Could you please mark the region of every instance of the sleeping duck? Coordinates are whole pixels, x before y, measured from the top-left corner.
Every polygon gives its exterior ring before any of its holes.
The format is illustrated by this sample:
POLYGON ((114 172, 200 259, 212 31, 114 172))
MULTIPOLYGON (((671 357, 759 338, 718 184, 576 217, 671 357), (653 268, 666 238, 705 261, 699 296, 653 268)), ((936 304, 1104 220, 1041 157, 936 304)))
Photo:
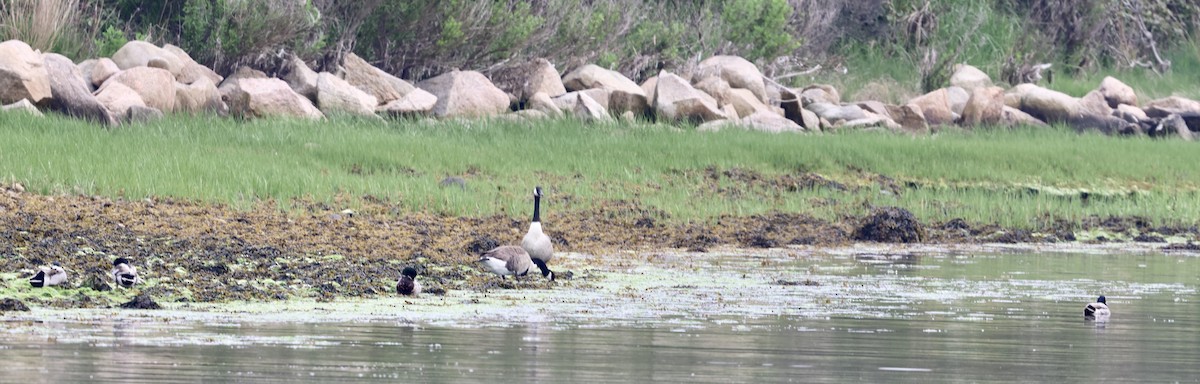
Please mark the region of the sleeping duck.
POLYGON ((1097 302, 1087 304, 1084 309, 1084 318, 1087 320, 1107 320, 1111 313, 1106 303, 1106 298, 1102 294, 1097 300, 1097 302))
POLYGON ((39 267, 38 271, 34 276, 29 279, 31 286, 40 288, 41 287, 55 286, 63 284, 68 280, 68 273, 60 266, 55 264, 48 266, 43 266, 39 267))
POLYGON ((404 295, 415 295, 421 293, 421 287, 420 283, 416 281, 417 273, 416 269, 410 266, 405 268, 402 272, 402 276, 400 277, 396 286, 397 293, 404 295))
POLYGON ((136 268, 130 265, 128 259, 120 257, 113 261, 113 267, 112 274, 117 285, 127 288, 131 287, 136 283, 141 281, 138 275, 136 268))

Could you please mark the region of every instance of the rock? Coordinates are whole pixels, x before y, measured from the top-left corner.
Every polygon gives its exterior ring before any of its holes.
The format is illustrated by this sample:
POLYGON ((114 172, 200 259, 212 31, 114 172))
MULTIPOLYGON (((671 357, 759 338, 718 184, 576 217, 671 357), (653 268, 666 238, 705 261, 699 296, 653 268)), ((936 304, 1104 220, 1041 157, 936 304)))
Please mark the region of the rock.
POLYGON ((1157 128, 1158 131, 1168 133, 1172 133, 1177 135, 1182 139, 1186 141, 1193 141, 1195 137, 1180 114, 1172 114, 1161 120, 1157 128))
POLYGON ((641 87, 618 72, 605 69, 593 64, 589 64, 575 70, 565 76, 562 80, 567 91, 578 91, 595 88, 602 88, 612 90, 618 90, 632 94, 646 96, 641 87))
POLYGON ((0 111, 6 112, 22 112, 41 117, 44 115, 27 99, 21 99, 19 101, 0 107, 0 111))
POLYGON ((912 133, 929 133, 929 126, 923 114, 922 109, 918 105, 910 103, 902 106, 892 105, 887 105, 888 113, 901 128, 907 132, 912 133))
POLYGON ((121 83, 117 82, 106 83, 94 96, 110 111, 111 116, 125 116, 132 107, 147 107, 142 98, 136 91, 121 83))
POLYGON ((374 116, 378 102, 376 98, 353 86, 346 81, 327 72, 323 72, 318 75, 317 88, 318 107, 326 116, 339 113, 362 116, 374 116))
POLYGON ((864 223, 855 230, 853 236, 854 240, 890 243, 915 243, 923 241, 925 236, 923 226, 912 213, 902 208, 894 207, 881 207, 873 210, 872 214, 866 218, 864 223))
POLYGON ((560 109, 557 107, 555 102, 551 99, 549 95, 543 92, 539 92, 532 95, 528 100, 525 105, 527 109, 540 111, 549 116, 556 116, 560 114, 560 109))
POLYGON ((2 300, 0 300, 0 312, 8 312, 17 311, 26 312, 30 311, 30 308, 20 301, 16 299, 12 298, 5 298, 2 300))
MULTIPOLYGON (((769 111, 759 111, 739 120, 739 124, 755 130, 772 133, 791 132, 800 132, 804 131, 804 127, 784 117, 769 111)), ((737 90, 745 91, 749 92, 749 90, 738 88, 737 90)))
MULTIPOLYGON (((759 100, 750 90, 741 88, 734 88, 729 90, 727 98, 727 102, 735 108, 739 116, 751 116, 761 112, 775 114, 774 110, 759 100)), ((780 117, 784 116, 776 114, 780 117)))
POLYGON ((130 107, 122 117, 122 121, 129 123, 145 123, 155 121, 164 118, 164 113, 154 108, 143 106, 135 106, 130 107))
POLYGON ((218 89, 221 94, 223 99, 228 99, 229 93, 236 89, 240 80, 245 79, 265 79, 269 78, 264 72, 250 68, 251 67, 241 66, 219 84, 218 89))
POLYGON ((644 81, 639 87, 643 90, 643 94, 647 97, 649 101, 652 103, 653 100, 649 100, 652 99, 656 91, 658 78, 657 76, 652 76, 644 81))
MULTIPOLYGON (((121 304, 120 307, 126 309, 161 309, 161 306, 153 300, 149 294, 143 292, 134 297, 131 301, 121 304)), ((286 83, 284 83, 285 87, 286 83)))
POLYGON ((1137 106, 1126 104, 1120 104, 1115 108, 1114 115, 1121 114, 1117 116, 1128 116, 1137 121, 1146 121, 1151 119, 1146 112, 1137 106))
MULTIPOLYGON (((349 53, 344 57, 342 65, 337 74, 352 85, 375 97, 380 104, 387 104, 394 100, 402 99, 418 87, 371 65, 355 54, 349 53)), ((417 96, 418 100, 426 96, 417 96)))
POLYGON ((804 120, 804 109, 798 93, 788 88, 776 87, 774 88, 779 94, 779 106, 784 110, 784 116, 811 130, 813 127, 806 124, 804 120))
POLYGON ((1120 105, 1124 105, 1137 106, 1138 102, 1136 93, 1132 88, 1115 78, 1108 76, 1102 80, 1097 90, 1102 96, 1110 108, 1116 108, 1120 105))
POLYGON ((758 101, 765 103, 768 99, 763 75, 755 65, 742 57, 734 56, 714 56, 700 62, 696 70, 696 77, 702 79, 709 77, 717 77, 728 83, 729 87, 748 90, 758 101))
POLYGON ((1046 123, 1018 109, 1007 106, 1004 106, 1002 111, 1001 124, 1008 126, 1046 126, 1046 123))
POLYGON ((1097 90, 1091 91, 1083 97, 1079 99, 1079 103, 1080 109, 1075 113, 1080 114, 1086 114, 1098 116, 1110 116, 1113 110, 1109 106, 1103 95, 1097 90))
POLYGON ((133 67, 122 71, 112 76, 100 87, 100 91, 114 83, 120 83, 135 91, 142 99, 145 105, 167 113, 174 111, 176 99, 175 78, 171 73, 164 69, 145 67, 133 67))
POLYGON ((581 93, 590 97, 603 108, 606 110, 610 108, 610 96, 612 92, 611 90, 600 88, 581 90, 576 92, 581 93))
POLYGON ((109 58, 101 58, 96 60, 89 70, 83 72, 86 79, 91 82, 93 87, 99 87, 113 75, 120 72, 120 68, 109 58))
POLYGON ((78 67, 67 57, 52 53, 43 54, 45 67, 49 75, 51 88, 53 97, 50 101, 50 107, 72 117, 85 119, 109 126, 115 126, 117 122, 107 109, 91 92, 88 85, 78 67))
POLYGON ((952 107, 952 103, 950 93, 947 88, 942 88, 917 97, 908 102, 909 105, 914 105, 920 108, 921 113, 929 125, 937 125, 950 124, 955 121, 955 114, 952 107))
POLYGON ((215 84, 207 77, 201 76, 190 84, 175 83, 176 91, 175 96, 176 100, 175 111, 190 114, 213 113, 222 116, 228 115, 228 107, 222 99, 219 91, 215 84))
POLYGON ((968 127, 981 125, 990 126, 999 124, 1003 118, 1004 102, 1005 89, 998 87, 980 87, 974 89, 964 109, 960 119, 960 125, 968 127))
POLYGON ((532 121, 545 119, 549 117, 549 115, 541 111, 529 109, 523 109, 525 110, 514 111, 500 115, 498 117, 514 121, 532 121))
POLYGON ((179 71, 176 76, 177 81, 186 84, 191 84, 202 78, 206 79, 213 84, 219 84, 224 78, 211 69, 197 62, 184 50, 176 46, 169 44, 165 44, 162 49, 173 54, 180 60, 181 66, 179 71))
POLYGON ((180 73, 183 64, 178 55, 145 41, 136 40, 128 42, 113 54, 112 60, 120 69, 125 70, 140 67, 156 67, 168 71, 171 75, 171 79, 175 82, 175 76, 180 73))
POLYGON ((571 111, 572 115, 577 118, 589 121, 602 121, 611 120, 606 109, 584 92, 574 92, 577 99, 571 109, 563 109, 571 111))
POLYGON ((806 106, 811 103, 820 103, 839 104, 841 101, 839 92, 833 86, 824 84, 815 84, 804 88, 800 93, 801 102, 806 106))
POLYGON ((1022 96, 1019 109, 1038 119, 1048 123, 1065 122, 1069 121, 1081 108, 1080 100, 1063 93, 1035 86, 1022 96))
POLYGON ((713 97, 692 87, 687 81, 676 75, 662 71, 658 77, 652 104, 658 117, 662 120, 671 121, 678 121, 685 120, 699 123, 728 118, 721 110, 713 97))
POLYGON ((437 97, 437 102, 431 112, 438 118, 456 117, 484 117, 498 115, 508 110, 509 104, 509 98, 503 91, 496 87, 481 73, 473 71, 459 71, 455 70, 418 83, 418 87, 427 91, 437 97))
POLYGON ((714 120, 710 121, 697 125, 696 130, 699 132, 717 132, 725 128, 738 126, 737 121, 725 119, 720 120, 714 120))
POLYGON ((840 121, 847 121, 861 119, 867 117, 863 110, 856 105, 838 105, 821 102, 808 104, 805 108, 815 113, 818 117, 829 121, 835 124, 840 121))
POLYGON ((821 121, 820 117, 813 112, 806 109, 800 109, 800 116, 801 114, 800 122, 803 127, 810 131, 817 132, 821 132, 821 121))
POLYGON ((1143 108, 1147 115, 1152 118, 1163 118, 1172 114, 1176 114, 1190 112, 1200 112, 1200 102, 1182 97, 1174 96, 1165 98, 1154 100, 1147 103, 1143 108))
POLYGON ((376 113, 383 113, 394 116, 421 115, 429 113, 433 109, 437 102, 436 96, 420 88, 416 88, 400 99, 394 100, 376 108, 376 113))
POLYGON ((986 88, 994 86, 991 80, 987 74, 975 67, 965 64, 957 64, 954 66, 955 70, 950 79, 950 85, 963 88, 969 94, 978 88, 986 88))
POLYGON ((1078 132, 1093 131, 1097 131, 1109 135, 1128 133, 1136 129, 1129 126, 1134 125, 1118 117, 1107 115, 1100 115, 1085 113, 1074 115, 1065 122, 1078 132))
POLYGON ((734 106, 727 104, 721 106, 721 111, 725 114, 726 118, 732 121, 739 120, 742 116, 738 114, 737 110, 734 106))
POLYGON ((559 97, 567 92, 562 82, 561 76, 552 63, 542 57, 518 64, 502 67, 491 73, 491 80, 498 88, 511 95, 520 103, 525 103, 534 95, 540 92, 552 97, 559 97))
POLYGON ((883 117, 891 118, 890 112, 886 105, 882 102, 878 101, 866 100, 868 101, 861 101, 853 104, 859 107, 866 112, 874 113, 883 117))
POLYGON ((1005 105, 1012 108, 1020 109, 1022 100, 1026 94, 1033 90, 1041 88, 1039 86, 1029 83, 1024 83, 1013 87, 1006 91, 1005 96, 1005 105))
POLYGON ((729 103, 729 92, 732 89, 726 81, 718 77, 709 77, 697 82, 693 82, 693 87, 712 96, 718 105, 724 105, 729 103))
POLYGON ((952 113, 956 115, 960 115, 962 114, 971 95, 965 89, 956 86, 952 86, 945 88, 946 94, 952 113))
POLYGON ((41 104, 52 97, 49 74, 44 66, 44 62, 41 54, 35 51, 27 44, 18 40, 8 40, 0 44, 0 104, 10 104, 26 98, 34 104, 41 104))
POLYGON ((650 107, 648 98, 642 94, 629 93, 621 90, 611 90, 608 94, 608 110, 615 114, 623 114, 627 112, 632 113, 636 116, 647 116, 650 112, 650 107))
POLYGON ((317 89, 318 73, 314 71, 302 60, 299 57, 293 56, 286 67, 282 79, 297 93, 307 98, 315 103, 318 102, 317 97, 318 90, 317 89))
POLYGON ((898 124, 887 117, 864 111, 865 117, 859 119, 844 121, 835 124, 839 129, 860 128, 871 128, 878 127, 885 128, 891 131, 899 131, 903 128, 898 124))
POLYGON ((291 117, 315 119, 325 118, 323 113, 319 110, 306 98, 296 93, 282 80, 271 78, 262 79, 252 78, 241 78, 232 84, 232 87, 225 97, 231 113, 236 116, 247 118, 274 117, 291 117))

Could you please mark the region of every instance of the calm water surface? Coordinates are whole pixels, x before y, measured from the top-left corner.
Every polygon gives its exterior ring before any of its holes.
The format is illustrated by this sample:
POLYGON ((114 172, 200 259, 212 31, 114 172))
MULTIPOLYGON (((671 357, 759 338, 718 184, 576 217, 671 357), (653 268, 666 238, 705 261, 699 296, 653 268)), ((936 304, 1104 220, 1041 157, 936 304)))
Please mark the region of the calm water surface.
MULTIPOLYGON (((1200 283, 1200 258, 1186 255, 1140 254, 964 254, 931 252, 815 254, 790 250, 713 256, 658 254, 585 264, 595 282, 535 293, 516 291, 472 293, 478 297, 420 298, 414 303, 390 304, 391 314, 372 314, 351 322, 337 316, 280 322, 260 313, 159 315, 112 311, 60 313, 42 309, 24 317, 6 317, 0 355, 5 361, 4 382, 364 382, 483 382, 600 382, 1056 382, 1200 382, 1200 311, 1196 288, 1200 283), (1103 292, 1115 314, 1105 323, 1084 322, 1081 307, 1103 292)), ((586 255, 562 261, 583 273, 586 255)))

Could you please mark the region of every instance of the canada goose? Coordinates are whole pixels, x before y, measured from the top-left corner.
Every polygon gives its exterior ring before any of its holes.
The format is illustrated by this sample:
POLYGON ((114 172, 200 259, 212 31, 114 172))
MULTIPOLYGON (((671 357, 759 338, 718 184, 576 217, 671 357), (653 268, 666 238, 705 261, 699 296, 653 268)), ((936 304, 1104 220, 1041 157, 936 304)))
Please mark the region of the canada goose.
POLYGON ((410 266, 403 269, 401 276, 398 281, 396 287, 397 293, 403 295, 415 295, 421 293, 421 287, 420 283, 416 281, 417 273, 416 269, 410 266))
POLYGON ((516 246, 501 246, 488 251, 483 254, 479 260, 488 270, 499 275, 503 278, 510 275, 519 277, 527 275, 532 264, 529 254, 523 248, 516 246))
POLYGON ((1102 295, 1097 300, 1097 302, 1087 304, 1084 309, 1084 318, 1087 320, 1106 320, 1111 314, 1111 313, 1106 303, 1106 298, 1102 295))
POLYGON ((542 225, 540 219, 540 200, 542 196, 542 191, 540 186, 535 188, 533 196, 534 198, 534 206, 533 217, 528 230, 522 241, 522 247, 529 255, 533 262, 541 272, 543 276, 552 281, 554 280, 554 273, 545 265, 553 258, 553 248, 551 240, 542 230, 542 225))
POLYGON ((39 267, 38 271, 34 276, 29 279, 31 286, 41 288, 39 287, 55 286, 60 285, 66 282, 68 278, 68 274, 61 266, 55 265, 48 266, 43 266, 39 267))
POLYGON ((112 271, 113 276, 117 285, 128 288, 141 281, 141 280, 137 273, 136 268, 130 265, 128 259, 119 256, 113 263, 114 267, 112 271))

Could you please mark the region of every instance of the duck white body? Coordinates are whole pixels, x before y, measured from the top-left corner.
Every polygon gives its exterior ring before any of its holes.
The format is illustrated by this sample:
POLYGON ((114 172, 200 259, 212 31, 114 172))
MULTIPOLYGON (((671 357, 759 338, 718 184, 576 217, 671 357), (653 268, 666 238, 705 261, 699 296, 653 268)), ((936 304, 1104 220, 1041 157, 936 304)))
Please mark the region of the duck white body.
POLYGON ((542 192, 540 187, 536 187, 534 193, 534 210, 533 217, 528 230, 522 241, 522 248, 528 253, 531 260, 539 269, 544 276, 551 280, 554 280, 554 273, 550 270, 546 264, 553 258, 553 247, 550 237, 543 232, 540 217, 540 200, 542 196, 542 192))
POLYGON ((508 276, 522 276, 526 275, 533 265, 529 255, 522 247, 514 246, 503 246, 492 249, 483 254, 479 260, 487 270, 503 277, 508 276))
POLYGON ((122 257, 114 260, 112 274, 117 285, 123 287, 128 288, 141 281, 140 277, 138 275, 136 268, 130 265, 128 260, 122 257))
POLYGON ((1106 320, 1111 316, 1111 312, 1106 303, 1106 299, 1104 296, 1100 296, 1096 302, 1087 304, 1084 309, 1084 317, 1088 320, 1106 320))
POLYGON ((68 274, 61 266, 55 265, 50 266, 43 266, 39 267, 38 271, 34 276, 30 278, 30 284, 34 287, 44 287, 62 285, 68 280, 68 274))

